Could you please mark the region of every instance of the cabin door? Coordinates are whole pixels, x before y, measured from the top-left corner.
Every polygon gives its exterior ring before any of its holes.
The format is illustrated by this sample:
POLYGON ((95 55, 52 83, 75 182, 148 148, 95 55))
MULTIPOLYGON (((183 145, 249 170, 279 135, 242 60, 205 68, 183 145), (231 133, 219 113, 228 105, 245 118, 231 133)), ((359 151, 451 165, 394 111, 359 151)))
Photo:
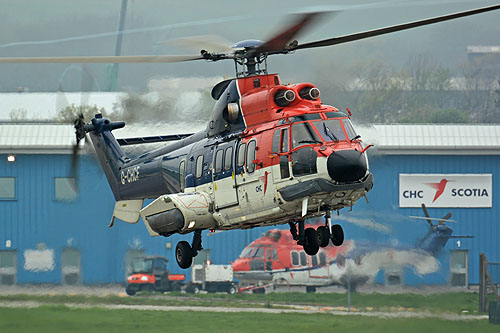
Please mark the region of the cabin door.
POLYGON ((272 146, 273 165, 272 170, 274 184, 283 181, 290 179, 289 147, 289 128, 281 128, 274 131, 272 146))
POLYGON ((230 142, 217 145, 214 152, 213 159, 213 182, 215 201, 215 208, 218 209, 225 208, 231 206, 237 205, 238 201, 235 184, 235 158, 236 144, 235 140, 230 142))

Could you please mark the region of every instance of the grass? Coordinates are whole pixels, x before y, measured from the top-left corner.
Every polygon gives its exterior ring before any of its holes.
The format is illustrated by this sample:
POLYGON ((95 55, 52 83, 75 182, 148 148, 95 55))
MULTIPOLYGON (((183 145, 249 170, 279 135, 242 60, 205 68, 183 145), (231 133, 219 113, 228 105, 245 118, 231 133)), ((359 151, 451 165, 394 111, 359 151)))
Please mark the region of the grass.
POLYGON ((63 305, 50 305, 26 310, 28 309, 0 308, 0 332, 142 332, 271 332, 275 333, 296 331, 301 332, 403 332, 407 333, 416 332, 498 332, 499 326, 489 324, 487 320, 462 321, 456 322, 437 319, 382 319, 357 316, 336 316, 329 314, 312 314, 308 315, 286 314, 240 313, 225 313, 162 311, 111 310, 94 308, 76 309, 67 307, 63 305))
MULTIPOLYGON (((154 305, 177 306, 234 307, 255 307, 260 308, 269 307, 278 308, 285 307, 290 304, 296 304, 318 306, 345 307, 347 303, 347 295, 335 293, 280 293, 254 294, 239 294, 235 295, 221 294, 192 294, 170 293, 166 295, 155 294, 132 297, 108 296, 60 295, 0 295, 0 301, 37 301, 41 303, 59 304, 70 303, 82 303, 91 305, 104 304, 120 304, 135 305, 139 304, 154 305)), ((397 311, 398 307, 418 311, 461 313, 478 314, 479 298, 478 293, 437 293, 428 295, 412 294, 376 294, 352 293, 351 298, 351 306, 360 310, 366 310, 397 311)))

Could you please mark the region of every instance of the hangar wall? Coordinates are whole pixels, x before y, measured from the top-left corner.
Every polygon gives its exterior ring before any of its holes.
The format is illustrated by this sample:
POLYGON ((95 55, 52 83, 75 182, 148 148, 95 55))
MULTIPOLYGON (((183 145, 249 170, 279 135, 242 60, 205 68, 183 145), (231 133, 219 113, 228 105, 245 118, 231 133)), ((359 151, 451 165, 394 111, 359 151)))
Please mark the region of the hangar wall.
MULTIPOLYGON (((177 241, 184 239, 191 240, 191 235, 176 235, 168 238, 150 237, 141 221, 133 225, 117 222, 113 228, 107 228, 114 204, 114 200, 104 175, 96 161, 90 156, 82 155, 79 172, 80 180, 78 194, 71 200, 59 200, 57 191, 67 196, 68 187, 57 182, 69 175, 71 145, 67 143, 38 145, 34 143, 23 145, 0 141, 0 178, 14 178, 15 197, 0 199, 0 284, 69 283, 76 281, 83 284, 124 283, 127 257, 139 253, 164 255, 170 260, 169 269, 176 273, 189 273, 178 268, 174 259, 174 251, 177 241), (16 162, 7 162, 8 153, 15 153, 16 162)), ((345 219, 344 227, 347 238, 358 239, 372 236, 364 229, 347 222, 350 216, 368 216, 381 224, 397 215, 396 223, 392 226, 398 231, 383 239, 410 244, 426 230, 425 222, 408 222, 407 215, 423 216, 419 208, 398 208, 398 177, 400 173, 485 173, 493 175, 493 208, 430 208, 432 217, 440 217, 451 211, 457 223, 452 225, 455 235, 471 235, 476 238, 460 240, 460 247, 455 239, 449 241, 441 257, 441 268, 436 274, 420 278, 410 271, 405 271, 405 284, 430 283, 447 284, 449 279, 449 250, 468 250, 468 284, 478 284, 478 260, 480 252, 484 252, 491 262, 500 262, 500 237, 497 207, 499 180, 497 171, 500 160, 499 145, 480 151, 443 150, 443 155, 438 154, 441 148, 435 146, 432 151, 406 151, 403 146, 388 153, 384 149, 389 144, 381 142, 378 151, 370 152, 370 167, 375 176, 374 189, 368 194, 369 204, 360 200, 351 213, 345 208, 338 219, 345 219)), ((259 228, 224 232, 208 236, 207 232, 203 232, 203 247, 211 250, 211 261, 216 264, 228 263, 236 259, 244 246, 260 236, 266 229, 259 228)), ((68 126, 68 143, 74 134, 68 126)), ((55 137, 54 142, 61 141, 55 137)))

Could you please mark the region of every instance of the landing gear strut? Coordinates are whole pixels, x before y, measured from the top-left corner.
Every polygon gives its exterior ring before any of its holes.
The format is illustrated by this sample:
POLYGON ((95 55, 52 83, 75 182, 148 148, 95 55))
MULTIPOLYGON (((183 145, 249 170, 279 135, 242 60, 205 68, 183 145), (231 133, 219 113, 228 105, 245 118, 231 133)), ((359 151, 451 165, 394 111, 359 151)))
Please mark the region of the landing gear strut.
POLYGON ((193 240, 191 245, 186 241, 181 241, 177 243, 175 255, 178 264, 180 268, 186 269, 190 267, 192 263, 192 259, 198 254, 198 251, 202 250, 201 230, 195 230, 193 236, 193 240))

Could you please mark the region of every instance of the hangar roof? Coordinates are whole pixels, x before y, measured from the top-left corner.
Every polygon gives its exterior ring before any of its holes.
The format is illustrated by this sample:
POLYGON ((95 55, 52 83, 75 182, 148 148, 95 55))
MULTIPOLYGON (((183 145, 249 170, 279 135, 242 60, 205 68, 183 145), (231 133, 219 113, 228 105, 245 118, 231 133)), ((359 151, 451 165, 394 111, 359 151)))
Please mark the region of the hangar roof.
MULTIPOLYGON (((383 125, 379 124, 370 126, 354 126, 361 136, 365 144, 372 144, 376 147, 369 150, 384 154, 435 154, 500 155, 500 125, 468 124, 397 124, 383 125)), ((0 153, 49 154, 67 154, 71 153, 75 138, 73 126, 69 124, 39 123, 25 123, 5 122, 0 124, 0 153)), ((176 126, 157 126, 158 135, 174 134, 176 126)), ((154 135, 151 133, 128 134, 126 129, 116 137, 143 135, 154 135)), ((126 127, 136 133, 135 128, 126 127)))
POLYGON ((359 127, 358 131, 362 136, 363 140, 368 144, 374 144, 378 151, 383 154, 454 154, 452 155, 462 154, 483 155, 500 154, 500 125, 474 124, 393 124, 389 125, 374 125, 368 128, 359 127))

